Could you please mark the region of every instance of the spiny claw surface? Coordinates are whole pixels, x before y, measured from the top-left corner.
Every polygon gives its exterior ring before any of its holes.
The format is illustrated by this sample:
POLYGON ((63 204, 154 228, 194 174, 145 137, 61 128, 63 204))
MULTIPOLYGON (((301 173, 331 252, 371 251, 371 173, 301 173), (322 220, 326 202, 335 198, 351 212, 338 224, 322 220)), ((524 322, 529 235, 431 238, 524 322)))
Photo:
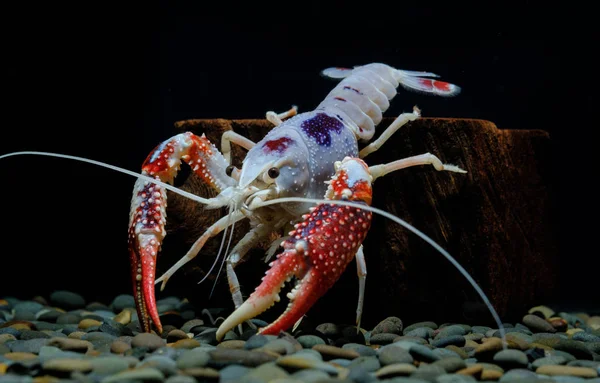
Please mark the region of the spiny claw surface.
MULTIPOLYGON (((262 282, 248 299, 221 324, 215 335, 219 341, 228 331, 237 325, 262 313, 280 300, 279 293, 286 281, 290 281, 293 276, 297 278, 296 286, 287 296, 290 302, 284 313, 270 325, 258 331, 263 334, 277 334, 292 327, 339 278, 347 266, 353 259, 370 227, 372 216, 371 212, 354 207, 325 203, 311 209, 310 213, 303 216, 304 221, 296 225, 289 238, 282 243, 284 250, 271 265, 262 282)), ((372 192, 371 187, 371 177, 362 159, 346 158, 339 166, 326 194, 326 198, 332 200, 345 200, 370 204, 372 192)))
MULTIPOLYGON (((165 235, 167 196, 164 187, 139 179, 135 185, 131 203, 128 240, 134 297, 142 332, 151 332, 151 320, 159 333, 163 332, 156 306, 155 295, 155 277, 157 256, 165 235)), ((155 178, 163 182, 172 183, 180 167, 182 160, 189 164, 193 172, 209 185, 218 191, 234 184, 234 180, 226 175, 225 170, 227 163, 223 157, 209 140, 203 135, 199 137, 187 131, 177 135, 157 146, 148 156, 142 166, 142 174, 155 178)), ((163 281, 163 289, 166 282, 166 277, 163 281)))
POLYGON ((159 333, 163 332, 156 306, 155 297, 154 281, 156 269, 156 260, 161 242, 165 235, 164 225, 166 220, 165 205, 166 195, 164 190, 148 182, 138 181, 136 190, 140 190, 134 196, 134 203, 139 207, 132 212, 129 234, 129 249, 134 297, 142 331, 147 332, 151 331, 149 318, 151 318, 159 333))

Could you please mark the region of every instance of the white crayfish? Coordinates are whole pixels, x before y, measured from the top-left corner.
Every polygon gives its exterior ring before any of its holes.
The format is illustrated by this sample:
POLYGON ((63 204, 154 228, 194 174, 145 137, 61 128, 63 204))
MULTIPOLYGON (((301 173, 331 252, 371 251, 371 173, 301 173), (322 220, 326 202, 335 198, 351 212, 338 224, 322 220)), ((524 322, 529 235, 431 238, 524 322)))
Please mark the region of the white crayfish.
MULTIPOLYGON (((142 331, 151 332, 151 321, 158 332, 163 332, 156 306, 154 286, 159 282, 165 283, 178 269, 197 255, 207 240, 230 228, 232 232, 236 222, 249 218, 251 228, 226 256, 226 274, 236 309, 221 325, 215 337, 220 340, 228 330, 261 313, 280 300, 279 293, 285 282, 296 276, 296 285, 287 296, 291 302, 284 313, 271 324, 259 330, 264 334, 276 334, 293 326, 338 279, 351 261, 356 258, 359 280, 357 322, 360 326, 366 275, 366 266, 362 243, 369 230, 373 212, 385 215, 421 236, 446 256, 474 285, 501 327, 501 323, 486 297, 471 278, 447 253, 431 240, 393 215, 371 207, 373 181, 393 171, 417 165, 433 165, 436 170, 466 173, 459 167, 442 163, 435 155, 428 153, 369 167, 362 159, 378 149, 404 124, 420 117, 419 110, 415 107, 412 113, 403 113, 374 141, 359 151, 358 141, 368 142, 372 137, 399 85, 407 89, 440 96, 455 96, 461 89, 453 84, 432 79, 433 73, 399 70, 383 64, 375 63, 353 68, 330 68, 323 71, 324 76, 342 79, 314 111, 297 114, 295 109, 279 115, 269 111, 266 118, 276 126, 261 140, 256 143, 231 130, 222 135, 220 152, 206 137, 186 132, 164 141, 150 153, 142 166, 142 175, 127 171, 138 178, 133 191, 129 225, 129 248, 134 295, 142 331), (230 213, 210 226, 183 257, 162 276, 155 280, 157 256, 166 233, 166 189, 182 193, 171 185, 183 160, 195 174, 220 194, 210 199, 190 196, 210 208, 228 207, 230 213), (244 303, 234 269, 251 248, 274 233, 290 232, 279 240, 284 250, 272 263, 261 283, 244 303), (240 170, 231 164, 231 142, 248 150, 240 170)), ((1 157, 24 153, 12 153, 1 157)))

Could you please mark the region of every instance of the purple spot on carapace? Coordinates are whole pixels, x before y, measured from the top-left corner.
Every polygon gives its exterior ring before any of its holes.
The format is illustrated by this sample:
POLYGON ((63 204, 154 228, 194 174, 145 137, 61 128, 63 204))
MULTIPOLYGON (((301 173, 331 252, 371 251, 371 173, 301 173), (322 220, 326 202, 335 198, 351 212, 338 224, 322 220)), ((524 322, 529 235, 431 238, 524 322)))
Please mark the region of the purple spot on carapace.
POLYGON ((344 86, 343 89, 347 90, 351 90, 360 95, 363 95, 363 93, 357 89, 350 86, 344 86))
POLYGON ((343 118, 338 114, 336 114, 336 116, 339 120, 343 121, 343 118))
POLYGON ((294 141, 290 138, 286 137, 282 137, 277 139, 268 141, 264 143, 263 148, 264 152, 266 153, 270 153, 274 151, 281 153, 287 149, 293 142, 294 141))
POLYGON ((332 131, 339 134, 342 131, 343 125, 341 121, 324 113, 319 113, 314 117, 304 121, 301 125, 302 130, 310 137, 314 139, 320 146, 331 146, 331 133, 332 131))

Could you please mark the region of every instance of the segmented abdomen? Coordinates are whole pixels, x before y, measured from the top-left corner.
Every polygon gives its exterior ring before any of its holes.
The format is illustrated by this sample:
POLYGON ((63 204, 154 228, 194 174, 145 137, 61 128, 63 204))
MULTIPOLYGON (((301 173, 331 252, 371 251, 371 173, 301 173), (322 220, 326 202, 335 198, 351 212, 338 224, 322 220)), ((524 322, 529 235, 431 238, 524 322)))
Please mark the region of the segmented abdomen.
POLYGON ((316 109, 325 111, 334 115, 341 114, 345 122, 361 140, 368 140, 373 137, 376 125, 382 120, 382 113, 389 108, 389 101, 397 94, 396 89, 399 85, 399 71, 387 65, 378 63, 358 67, 350 71, 349 76, 343 79, 326 97, 316 109))

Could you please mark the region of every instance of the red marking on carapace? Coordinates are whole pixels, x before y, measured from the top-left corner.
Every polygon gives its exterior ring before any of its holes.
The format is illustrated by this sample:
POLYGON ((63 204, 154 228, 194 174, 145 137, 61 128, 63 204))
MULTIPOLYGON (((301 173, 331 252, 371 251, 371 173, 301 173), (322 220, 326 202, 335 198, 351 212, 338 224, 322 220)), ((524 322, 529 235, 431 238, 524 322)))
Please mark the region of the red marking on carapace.
POLYGON ((334 97, 334 99, 344 102, 346 102, 346 99, 339 97, 334 97))
POLYGON ((265 153, 270 153, 274 151, 280 153, 284 151, 294 142, 291 138, 287 137, 281 137, 281 138, 265 142, 263 146, 263 149, 265 153))

